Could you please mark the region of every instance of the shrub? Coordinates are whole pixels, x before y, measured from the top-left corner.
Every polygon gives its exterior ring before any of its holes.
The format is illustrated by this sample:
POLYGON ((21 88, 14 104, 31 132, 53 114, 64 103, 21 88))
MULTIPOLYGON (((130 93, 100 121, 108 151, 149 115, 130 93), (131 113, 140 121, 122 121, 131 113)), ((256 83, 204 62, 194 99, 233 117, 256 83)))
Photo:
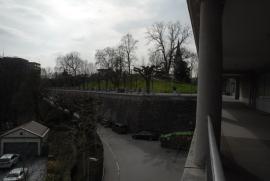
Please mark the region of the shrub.
POLYGON ((193 133, 192 131, 188 131, 184 132, 177 132, 166 134, 164 134, 160 136, 161 146, 167 148, 175 149, 188 150, 192 139, 193 133))

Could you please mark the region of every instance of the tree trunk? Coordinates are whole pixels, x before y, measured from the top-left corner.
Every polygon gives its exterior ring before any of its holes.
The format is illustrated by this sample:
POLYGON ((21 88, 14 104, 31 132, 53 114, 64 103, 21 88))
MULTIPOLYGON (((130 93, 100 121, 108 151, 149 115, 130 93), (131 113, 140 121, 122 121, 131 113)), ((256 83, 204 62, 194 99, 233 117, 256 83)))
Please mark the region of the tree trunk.
POLYGON ((150 88, 151 80, 150 79, 146 79, 146 91, 148 95, 150 92, 150 88))

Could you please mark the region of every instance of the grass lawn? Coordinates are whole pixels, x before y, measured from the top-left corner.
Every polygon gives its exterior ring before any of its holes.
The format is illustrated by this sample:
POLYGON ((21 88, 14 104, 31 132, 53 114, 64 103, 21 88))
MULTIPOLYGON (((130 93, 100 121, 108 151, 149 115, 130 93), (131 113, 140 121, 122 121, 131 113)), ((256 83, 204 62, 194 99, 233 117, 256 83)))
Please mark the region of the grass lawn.
POLYGON ((175 132, 161 135, 160 138, 169 139, 171 138, 169 137, 176 136, 193 136, 193 131, 178 131, 180 132, 175 132))
POLYGON ((172 81, 160 80, 154 80, 153 88, 154 92, 161 93, 169 93, 173 92, 173 87, 176 87, 176 92, 179 93, 196 93, 197 91, 197 85, 194 84, 182 83, 172 81))
MULTIPOLYGON (((197 91, 197 85, 189 83, 182 83, 169 80, 160 80, 155 79, 151 85, 151 91, 157 93, 172 93, 173 91, 173 87, 176 87, 176 92, 179 93, 196 93, 197 91)), ((130 82, 127 82, 125 86, 123 83, 121 83, 120 88, 124 88, 126 87, 128 89, 139 90, 137 89, 145 90, 145 81, 141 78, 132 81, 132 86, 130 82)), ((89 89, 98 89, 98 82, 94 81, 96 82, 91 82, 87 83, 86 87, 89 89)), ((101 81, 100 85, 100 89, 105 90, 106 88, 106 83, 105 81, 101 81)), ((107 84, 107 88, 112 90, 114 89, 114 85, 109 81, 107 84)))

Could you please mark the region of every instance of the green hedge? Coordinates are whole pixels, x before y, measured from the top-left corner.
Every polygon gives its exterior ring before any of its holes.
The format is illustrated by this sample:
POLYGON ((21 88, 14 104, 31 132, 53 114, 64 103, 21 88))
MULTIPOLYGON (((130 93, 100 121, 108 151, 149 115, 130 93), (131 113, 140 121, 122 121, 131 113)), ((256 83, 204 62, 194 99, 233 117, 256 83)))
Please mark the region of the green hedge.
POLYGON ((160 138, 161 146, 165 148, 168 148, 180 150, 188 150, 192 139, 193 133, 192 131, 187 131, 185 132, 177 132, 166 134, 161 135, 160 138))
POLYGON ((174 136, 192 136, 193 135, 193 131, 178 131, 180 132, 176 132, 165 134, 163 134, 159 137, 163 139, 164 138, 165 139, 169 139, 174 136))

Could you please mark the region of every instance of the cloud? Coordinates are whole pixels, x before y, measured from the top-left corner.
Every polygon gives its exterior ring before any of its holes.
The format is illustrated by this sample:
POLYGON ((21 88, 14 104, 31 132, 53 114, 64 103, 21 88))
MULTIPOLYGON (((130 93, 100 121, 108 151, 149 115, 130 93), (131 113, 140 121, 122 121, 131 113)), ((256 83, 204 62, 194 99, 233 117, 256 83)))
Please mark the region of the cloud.
POLYGON ((7 37, 12 36, 10 37, 14 36, 10 31, 5 28, 0 26, 0 36, 3 37, 7 37))
POLYGON ((146 28, 156 21, 174 21, 179 20, 185 24, 189 22, 189 18, 185 0, 145 0, 141 1, 127 0, 50 0, 43 1, 35 0, 0 0, 0 50, 5 49, 6 55, 13 56, 20 56, 31 60, 40 62, 44 67, 49 66, 54 66, 57 55, 66 53, 70 51, 76 51, 80 52, 84 59, 88 59, 90 61, 94 61, 94 54, 96 49, 103 48, 107 46, 115 46, 119 43, 122 36, 129 32, 139 41, 137 54, 139 58, 143 56, 147 57, 149 47, 145 39, 145 34, 146 28))

